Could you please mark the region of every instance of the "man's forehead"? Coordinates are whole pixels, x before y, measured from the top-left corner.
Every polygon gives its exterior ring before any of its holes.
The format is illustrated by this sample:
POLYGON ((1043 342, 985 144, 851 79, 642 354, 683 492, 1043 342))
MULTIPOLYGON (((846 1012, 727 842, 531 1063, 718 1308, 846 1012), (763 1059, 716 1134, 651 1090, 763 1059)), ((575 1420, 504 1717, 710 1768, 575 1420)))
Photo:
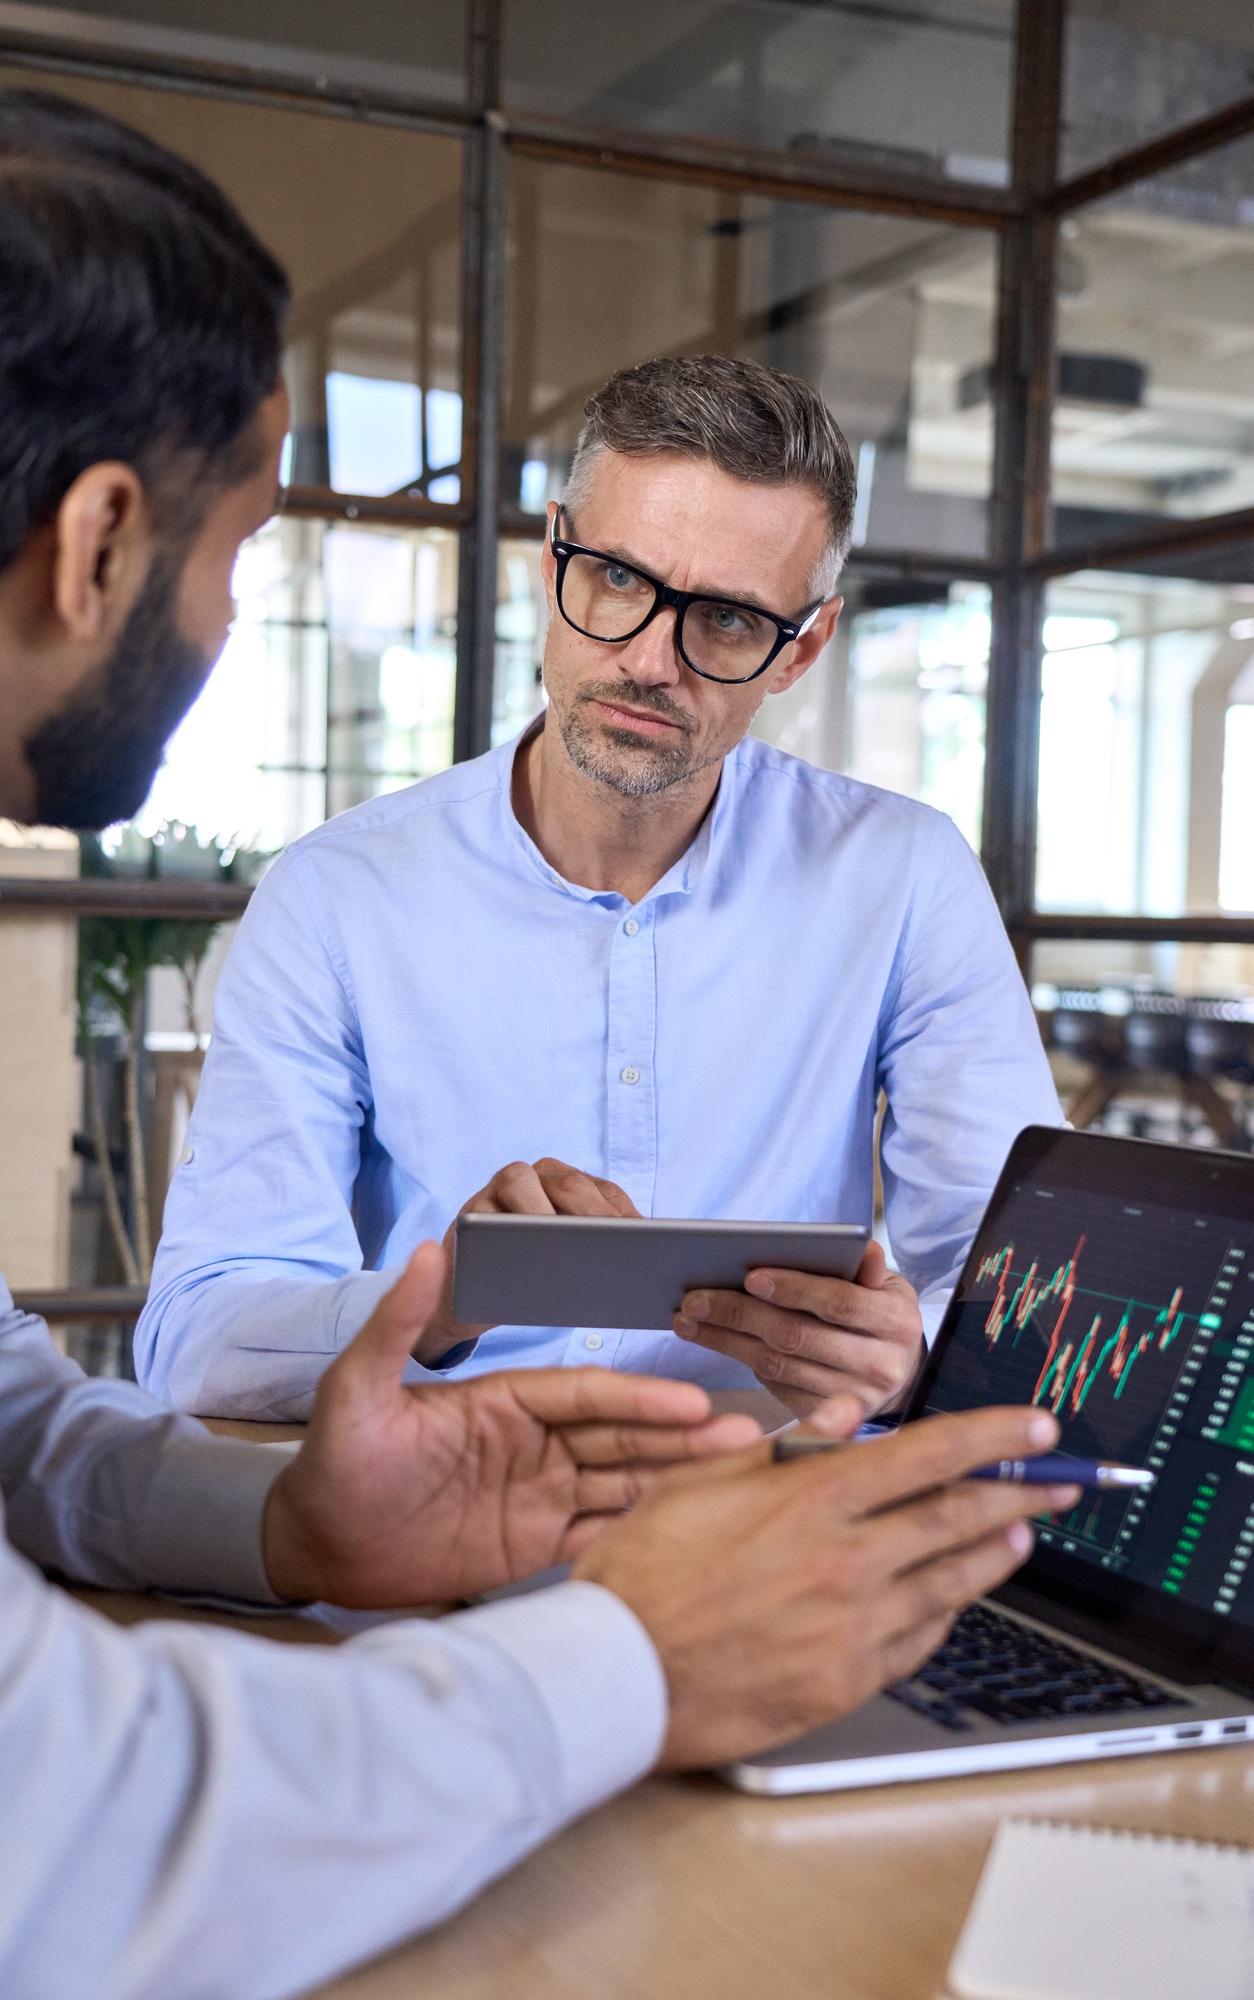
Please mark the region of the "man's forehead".
POLYGON ((622 454, 606 450, 597 457, 570 528, 582 540, 637 561, 657 575, 688 587, 707 587, 733 594, 754 584, 765 599, 772 588, 798 598, 825 549, 829 532, 823 497, 807 486, 749 482, 727 473, 710 461, 674 453, 622 454))

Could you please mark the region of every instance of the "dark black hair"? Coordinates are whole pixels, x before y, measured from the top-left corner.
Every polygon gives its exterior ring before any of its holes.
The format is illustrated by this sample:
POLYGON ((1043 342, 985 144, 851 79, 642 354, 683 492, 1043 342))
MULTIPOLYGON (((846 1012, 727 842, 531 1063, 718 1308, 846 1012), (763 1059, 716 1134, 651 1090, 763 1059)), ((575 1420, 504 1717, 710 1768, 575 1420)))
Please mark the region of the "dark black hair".
POLYGON ((74 479, 93 462, 120 459, 158 487, 181 453, 195 456, 190 483, 183 472, 170 496, 171 511, 185 529, 197 516, 196 499, 249 474, 243 451, 259 404, 277 387, 288 285, 284 272, 221 192, 194 167, 117 121, 49 93, 5 90, 0 92, 0 570, 14 560, 35 526, 52 516, 74 479))

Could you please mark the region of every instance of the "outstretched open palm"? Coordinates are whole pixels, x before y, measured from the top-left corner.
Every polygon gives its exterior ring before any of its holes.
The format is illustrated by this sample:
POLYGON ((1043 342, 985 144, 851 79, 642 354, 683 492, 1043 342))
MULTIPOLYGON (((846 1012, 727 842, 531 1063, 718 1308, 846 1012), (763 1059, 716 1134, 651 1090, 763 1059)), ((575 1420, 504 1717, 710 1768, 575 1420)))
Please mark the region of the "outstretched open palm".
POLYGON ((356 1607, 416 1605, 455 1598, 501 1585, 577 1556, 669 1466, 739 1448, 758 1437, 758 1425, 742 1415, 712 1418, 706 1393, 695 1385, 592 1368, 512 1370, 447 1384, 405 1389, 399 1379, 421 1326, 436 1307, 444 1275, 444 1252, 426 1243, 415 1254, 402 1277, 321 1382, 303 1449, 273 1487, 265 1523, 265 1562, 274 1588, 289 1597, 317 1597, 356 1607))

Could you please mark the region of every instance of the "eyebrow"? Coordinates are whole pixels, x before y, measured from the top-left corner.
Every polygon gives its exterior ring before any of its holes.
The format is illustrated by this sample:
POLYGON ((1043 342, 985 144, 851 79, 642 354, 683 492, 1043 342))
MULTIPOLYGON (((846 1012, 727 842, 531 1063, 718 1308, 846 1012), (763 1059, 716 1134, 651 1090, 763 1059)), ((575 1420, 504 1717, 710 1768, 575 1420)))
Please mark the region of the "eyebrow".
MULTIPOLYGON (((693 596, 735 603, 759 610, 773 617, 785 617, 792 618, 793 614, 777 612, 758 595, 750 591, 735 593, 708 586, 700 586, 686 594, 693 596)), ((596 552, 621 562, 639 574, 652 578, 653 573, 633 555, 620 545, 597 550, 596 552)))

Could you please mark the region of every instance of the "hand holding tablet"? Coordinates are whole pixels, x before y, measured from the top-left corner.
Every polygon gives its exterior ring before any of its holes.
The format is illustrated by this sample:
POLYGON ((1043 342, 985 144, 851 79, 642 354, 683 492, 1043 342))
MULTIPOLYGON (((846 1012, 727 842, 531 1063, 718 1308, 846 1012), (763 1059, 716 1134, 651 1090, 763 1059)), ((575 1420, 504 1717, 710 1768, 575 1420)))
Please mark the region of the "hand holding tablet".
POLYGON ((775 1267, 852 1281, 858 1271, 870 1232, 854 1225, 679 1220, 655 1218, 481 1213, 460 1215, 455 1226, 454 1314, 463 1323, 649 1328, 667 1328, 692 1290, 740 1291, 750 1270, 775 1267))

